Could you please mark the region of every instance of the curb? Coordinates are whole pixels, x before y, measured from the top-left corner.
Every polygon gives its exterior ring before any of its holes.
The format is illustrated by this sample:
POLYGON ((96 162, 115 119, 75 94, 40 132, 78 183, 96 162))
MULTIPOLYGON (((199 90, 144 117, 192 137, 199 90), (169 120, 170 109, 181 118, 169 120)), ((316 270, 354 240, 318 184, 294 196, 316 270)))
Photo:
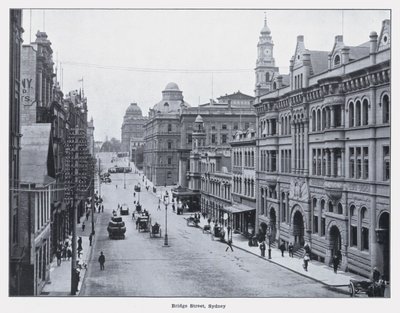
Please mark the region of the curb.
MULTIPOLYGON (((92 256, 92 253, 94 245, 96 241, 96 237, 95 235, 92 241, 92 245, 88 247, 92 247, 89 250, 87 261, 87 266, 89 266, 89 262, 92 256)), ((89 268, 86 268, 80 283, 80 287, 78 291, 75 296, 79 296, 81 292, 82 288, 82 284, 83 285, 86 278, 87 273, 88 269, 89 268)), ((95 225, 97 225, 97 221, 98 221, 99 216, 98 214, 95 221, 95 225)))
MULTIPOLYGON (((238 249, 253 255, 268 262, 279 266, 292 272, 319 283, 331 290, 333 290, 343 294, 349 295, 349 292, 345 292, 340 288, 336 285, 330 285, 313 277, 308 276, 291 268, 281 264, 274 261, 265 257, 263 257, 255 253, 244 248, 238 246, 234 244, 231 245, 237 249, 238 249)), ((199 225, 198 228, 203 229, 203 227, 199 225)))

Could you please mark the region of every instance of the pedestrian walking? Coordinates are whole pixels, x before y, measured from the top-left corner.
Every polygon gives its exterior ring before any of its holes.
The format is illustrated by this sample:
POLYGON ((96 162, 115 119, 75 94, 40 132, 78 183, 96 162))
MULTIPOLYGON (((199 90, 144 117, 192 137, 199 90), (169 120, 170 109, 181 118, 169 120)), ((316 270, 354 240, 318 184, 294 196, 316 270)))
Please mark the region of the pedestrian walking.
POLYGON ((84 232, 85 228, 85 222, 82 222, 82 232, 84 232))
POLYGON ((104 205, 102 203, 101 208, 102 214, 104 211, 104 205))
POLYGON ((118 186, 116 183, 116 186, 115 184, 117 190, 118 186))
POLYGON ((228 251, 229 247, 233 253, 233 250, 234 252, 232 245, 232 240, 228 240, 227 245, 225 252, 228 251))
POLYGON ((135 191, 133 194, 134 198, 136 195, 135 191))
POLYGON ((261 256, 264 257, 265 257, 265 253, 266 247, 264 240, 259 246, 261 252, 261 256))
POLYGON ((98 208, 98 213, 100 213, 101 209, 101 205, 99 203, 98 208))
POLYGON ((91 247, 92 245, 92 241, 93 237, 92 232, 89 237, 89 242, 91 247))
POLYGON ((339 260, 340 262, 338 255, 335 253, 333 257, 332 263, 333 263, 334 274, 335 273, 337 273, 337 271, 339 264, 339 260))
POLYGON ((279 247, 279 248, 281 252, 282 257, 284 257, 284 251, 286 250, 285 245, 283 242, 279 247))
POLYGON ((90 214, 90 211, 89 209, 86 213, 86 220, 87 222, 90 214))
POLYGON ((303 262, 303 268, 306 270, 304 271, 308 271, 308 264, 310 260, 310 257, 308 253, 307 252, 304 256, 303 260, 304 264, 303 262))
POLYGON ((105 257, 102 251, 101 251, 100 255, 98 259, 98 261, 100 264, 100 270, 104 270, 105 258, 105 257))
POLYGON ((307 242, 304 247, 305 253, 311 255, 311 250, 307 242))
POLYGON ((293 259, 293 252, 294 248, 292 243, 290 241, 288 248, 289 253, 289 257, 292 257, 293 259))
POLYGON ((60 248, 59 250, 58 248, 56 253, 57 261, 57 266, 60 266, 61 264, 61 256, 62 256, 60 248))
POLYGON ((82 250, 82 237, 79 237, 77 242, 78 244, 78 251, 79 249, 82 250))
POLYGON ((68 262, 72 256, 72 250, 69 246, 67 249, 67 256, 68 262))

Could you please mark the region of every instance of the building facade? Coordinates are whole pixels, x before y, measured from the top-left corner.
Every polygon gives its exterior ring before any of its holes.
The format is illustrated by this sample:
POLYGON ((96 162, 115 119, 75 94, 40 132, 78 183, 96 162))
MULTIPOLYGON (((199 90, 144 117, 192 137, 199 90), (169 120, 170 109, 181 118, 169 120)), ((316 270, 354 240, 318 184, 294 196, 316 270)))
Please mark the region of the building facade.
POLYGON ((158 186, 167 185, 174 185, 178 183, 178 150, 181 137, 179 117, 181 111, 190 105, 184 101, 182 93, 177 84, 172 82, 167 84, 166 88, 162 92, 162 100, 155 105, 149 112, 149 118, 144 125, 145 130, 144 143, 144 173, 147 178, 152 181, 154 185, 158 186))
POLYGON ((289 86, 281 85, 256 100, 257 122, 257 170, 256 174, 257 204, 257 225, 261 232, 265 232, 269 226, 275 240, 285 243, 292 242, 299 250, 306 242, 310 245, 313 258, 330 265, 334 254, 340 253, 342 257, 340 268, 368 276, 376 265, 389 280, 390 186, 390 20, 384 20, 379 36, 375 31, 370 34, 369 41, 358 46, 345 46, 342 36, 336 36, 332 51, 317 51, 306 49, 303 36, 298 36, 294 55, 290 61, 289 86))
POLYGON ((51 210, 56 182, 56 171, 54 163, 51 128, 51 123, 38 123, 27 126, 22 126, 21 129, 23 136, 21 142, 21 172, 20 197, 21 213, 19 216, 18 230, 23 244, 24 252, 22 266, 22 283, 18 295, 40 295, 41 291, 50 278, 51 246, 51 210))
POLYGON ((135 103, 131 103, 127 109, 125 114, 121 128, 121 136, 122 152, 129 152, 131 159, 133 155, 130 147, 134 147, 142 145, 144 141, 144 125, 147 119, 147 118, 142 116, 142 111, 139 106, 135 103))
POLYGON ((21 276, 22 272, 21 263, 23 255, 22 243, 18 230, 18 223, 20 207, 19 204, 19 192, 18 192, 20 177, 20 140, 21 135, 20 124, 20 105, 23 88, 21 88, 21 55, 22 35, 23 31, 22 24, 22 10, 10 10, 10 35, 9 92, 9 119, 10 123, 9 128, 9 218, 9 232, 10 244, 9 248, 10 260, 9 276, 10 286, 9 291, 10 295, 14 295, 19 294, 21 286, 21 276))
POLYGON ((206 155, 218 151, 227 151, 231 148, 229 142, 238 130, 250 127, 255 127, 255 112, 253 108, 254 98, 238 91, 234 93, 219 97, 217 102, 212 100, 208 103, 196 107, 183 109, 180 115, 180 129, 179 166, 179 184, 180 188, 174 193, 177 197, 186 202, 190 210, 199 210, 200 206, 201 188, 200 180, 202 173, 200 163, 206 155), (203 145, 194 147, 195 141, 193 136, 201 136, 203 145), (202 131, 205 134, 198 132, 198 123, 195 122, 200 118, 203 124, 202 131))

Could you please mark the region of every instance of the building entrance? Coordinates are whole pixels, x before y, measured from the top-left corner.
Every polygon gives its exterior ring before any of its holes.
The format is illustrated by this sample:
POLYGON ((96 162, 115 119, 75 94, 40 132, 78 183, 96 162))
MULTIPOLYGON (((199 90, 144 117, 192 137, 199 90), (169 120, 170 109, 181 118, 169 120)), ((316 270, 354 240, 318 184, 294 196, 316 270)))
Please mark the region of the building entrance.
POLYGON ((340 232, 337 226, 336 227, 335 225, 331 227, 330 232, 330 238, 331 254, 332 258, 335 254, 341 254, 341 237, 340 232))
POLYGON ((382 235, 380 239, 380 244, 382 249, 383 261, 383 269, 382 274, 384 275, 385 279, 389 281, 390 279, 390 218, 389 213, 385 212, 381 214, 379 221, 379 227, 382 233, 382 235))
POLYGON ((303 247, 304 245, 304 223, 303 216, 300 211, 296 211, 294 214, 293 221, 293 227, 294 245, 297 247, 303 247))

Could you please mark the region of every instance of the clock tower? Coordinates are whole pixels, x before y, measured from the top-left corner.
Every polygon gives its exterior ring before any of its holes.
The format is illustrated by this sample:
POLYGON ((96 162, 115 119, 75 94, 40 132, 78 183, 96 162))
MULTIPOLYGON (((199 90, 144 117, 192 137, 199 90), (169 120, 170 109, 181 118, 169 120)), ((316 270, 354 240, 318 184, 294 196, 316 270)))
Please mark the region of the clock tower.
POLYGON ((258 54, 256 64, 255 72, 256 76, 255 93, 256 97, 265 94, 271 90, 272 90, 272 86, 273 78, 278 75, 279 69, 278 67, 275 67, 275 60, 273 56, 273 46, 274 46, 271 35, 271 31, 267 25, 267 20, 265 16, 264 22, 264 26, 261 30, 261 35, 257 46, 258 54))

